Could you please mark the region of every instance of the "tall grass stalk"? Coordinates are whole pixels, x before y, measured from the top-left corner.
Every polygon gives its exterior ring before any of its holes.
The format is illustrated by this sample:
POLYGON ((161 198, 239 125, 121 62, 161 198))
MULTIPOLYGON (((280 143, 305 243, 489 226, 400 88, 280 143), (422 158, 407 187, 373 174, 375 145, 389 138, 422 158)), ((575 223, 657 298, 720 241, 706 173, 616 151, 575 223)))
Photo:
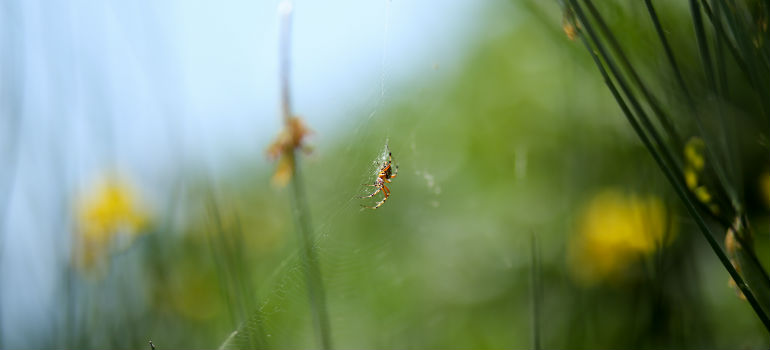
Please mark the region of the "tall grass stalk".
MULTIPOLYGON (((332 348, 330 333, 330 324, 328 316, 325 293, 318 256, 314 246, 314 241, 311 228, 310 212, 299 165, 297 158, 297 150, 293 148, 286 155, 289 159, 291 170, 291 198, 292 212, 300 246, 300 253, 304 265, 313 325, 320 343, 321 348, 328 349, 332 348)), ((281 26, 280 31, 280 72, 282 117, 287 129, 289 129, 293 113, 291 109, 290 86, 290 50, 292 3, 288 0, 284 0, 280 5, 281 26)))
MULTIPOLYGON (((208 205, 209 216, 214 227, 213 234, 207 230, 207 234, 221 288, 234 326, 240 323, 247 324, 250 316, 256 322, 262 322, 260 310, 256 307, 255 294, 251 286, 251 282, 245 269, 246 263, 243 252, 243 235, 237 215, 232 218, 233 224, 226 225, 220 208, 213 194, 209 192, 208 205)), ((261 327, 255 327, 246 334, 245 340, 249 347, 264 347, 266 344, 264 332, 261 327)))
MULTIPOLYGON (((601 38, 577 0, 569 0, 569 4, 573 8, 578 19, 588 36, 580 35, 581 39, 597 66, 604 80, 630 124, 665 175, 684 204, 688 212, 693 218, 707 242, 744 295, 754 311, 767 330, 770 331, 770 320, 753 293, 740 274, 736 270, 717 242, 711 230, 696 206, 696 201, 686 187, 674 156, 674 152, 667 146, 658 132, 651 123, 645 111, 627 81, 623 73, 615 62, 615 57, 611 55, 604 45, 601 38), (613 80, 620 86, 621 92, 617 89, 613 80), (627 99, 634 111, 626 103, 627 99), (597 56, 594 47, 601 57, 597 56)), ((594 6, 591 0, 583 0, 594 19, 599 25, 604 35, 624 63, 624 67, 631 72, 632 78, 636 76, 632 67, 625 58, 618 43, 594 6)), ((647 104, 655 104, 655 101, 648 99, 647 104)), ((635 83, 640 84, 638 80, 634 78, 635 83)))

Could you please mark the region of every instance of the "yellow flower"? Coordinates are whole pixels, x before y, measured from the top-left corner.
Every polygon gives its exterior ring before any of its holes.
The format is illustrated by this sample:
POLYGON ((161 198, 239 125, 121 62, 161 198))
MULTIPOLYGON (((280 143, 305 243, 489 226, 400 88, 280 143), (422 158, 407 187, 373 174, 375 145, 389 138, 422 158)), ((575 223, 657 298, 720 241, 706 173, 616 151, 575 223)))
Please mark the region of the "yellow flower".
POLYGON ((685 167, 684 172, 685 182, 688 188, 692 190, 693 189, 697 187, 698 179, 698 172, 690 167, 685 167))
POLYGON ((699 172, 703 169, 705 164, 705 160, 703 156, 703 150, 705 147, 703 140, 697 137, 691 137, 685 146, 684 153, 685 159, 688 165, 690 165, 695 171, 699 172))
POLYGON ((705 164, 705 158, 703 154, 705 145, 702 139, 698 137, 692 137, 687 143, 684 148, 684 160, 685 162, 683 171, 686 185, 700 202, 707 206, 711 212, 715 214, 719 213, 719 208, 715 203, 711 203, 712 197, 706 186, 699 184, 700 180, 700 173, 704 170, 705 164))
POLYGON ((669 232, 666 208, 660 199, 654 196, 644 197, 632 195, 626 195, 616 189, 607 189, 594 196, 586 205, 579 219, 577 235, 573 237, 569 247, 568 257, 573 275, 578 281, 591 285, 603 280, 617 278, 637 259, 653 253, 662 245, 669 243, 670 239, 666 240, 666 233, 669 232))
POLYGON ((692 190, 695 195, 701 202, 705 203, 709 203, 711 200, 711 196, 707 189, 703 186, 698 186, 700 187, 693 188, 692 190))
POLYGON ((147 215, 141 208, 132 189, 127 184, 116 179, 110 179, 90 189, 77 203, 76 216, 77 234, 74 257, 78 265, 83 268, 89 269, 97 265, 108 252, 111 244, 118 234, 127 234, 130 239, 141 233, 147 222, 147 215))

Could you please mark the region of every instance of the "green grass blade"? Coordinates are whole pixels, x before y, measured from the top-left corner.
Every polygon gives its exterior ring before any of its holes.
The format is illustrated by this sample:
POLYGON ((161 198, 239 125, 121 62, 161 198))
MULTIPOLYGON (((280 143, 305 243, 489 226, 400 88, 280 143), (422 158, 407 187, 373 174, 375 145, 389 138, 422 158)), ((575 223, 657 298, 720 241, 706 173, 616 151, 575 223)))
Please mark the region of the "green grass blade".
MULTIPOLYGON (((609 27, 591 1, 584 1, 589 11, 595 19, 599 27, 617 56, 620 62, 648 103, 662 127, 677 148, 681 148, 683 144, 670 118, 661 107, 657 99, 647 87, 627 57, 619 42, 613 34, 609 27)), ((651 130, 653 130, 651 122, 647 127, 651 130)))
POLYGON ((671 66, 677 81, 688 100, 688 103, 694 106, 694 102, 692 101, 692 97, 688 89, 676 60, 675 56, 660 22, 659 18, 651 0, 645 0, 645 4, 657 34, 662 44, 668 61, 671 66))
MULTIPOLYGON (((297 149, 292 149, 288 156, 292 168, 291 183, 291 198, 292 212, 300 244, 300 250, 305 269, 306 279, 313 323, 314 328, 319 338, 321 349, 331 349, 330 325, 327 308, 325 292, 321 275, 319 260, 313 242, 311 226, 310 211, 299 165, 297 161, 297 149)), ((280 47, 281 63, 281 86, 282 116, 288 130, 290 120, 294 115, 291 108, 289 76, 289 69, 291 22, 291 1, 285 1, 280 4, 282 10, 280 47)))
MULTIPOLYGON (((627 98, 636 114, 636 120, 641 121, 640 131, 646 135, 651 136, 657 146, 650 149, 658 154, 664 161, 663 165, 671 172, 681 184, 682 179, 681 176, 682 172, 668 147, 650 120, 638 99, 637 99, 614 59, 609 52, 601 42, 599 37, 584 15, 582 20, 586 29, 593 40, 602 57, 607 64, 621 89, 627 98)), ((590 0, 584 0, 589 10, 597 21, 600 27, 607 36, 611 43, 614 42, 616 51, 624 57, 617 42, 606 24, 590 0)), ((621 57, 622 61, 633 71, 628 60, 621 57)))
POLYGON ((696 40, 702 65, 706 78, 707 82, 714 92, 716 89, 714 76, 711 57, 708 47, 700 6, 698 0, 690 0, 690 8, 695 32, 696 36, 696 40))
MULTIPOLYGON (((581 35, 582 40, 595 62, 609 88, 616 99, 628 120, 673 187, 698 226, 702 234, 725 268, 741 290, 754 311, 769 333, 770 331, 770 319, 765 313, 752 292, 735 269, 716 241, 711 230, 700 215, 680 180, 665 163, 662 157, 653 146, 650 137, 646 135, 615 87, 600 60, 593 51, 591 45, 585 37, 581 35)), ((577 0, 569 0, 575 10, 578 17, 599 51, 606 57, 606 51, 585 15, 577 0)), ((614 74, 617 69, 610 60, 606 60, 614 74)))

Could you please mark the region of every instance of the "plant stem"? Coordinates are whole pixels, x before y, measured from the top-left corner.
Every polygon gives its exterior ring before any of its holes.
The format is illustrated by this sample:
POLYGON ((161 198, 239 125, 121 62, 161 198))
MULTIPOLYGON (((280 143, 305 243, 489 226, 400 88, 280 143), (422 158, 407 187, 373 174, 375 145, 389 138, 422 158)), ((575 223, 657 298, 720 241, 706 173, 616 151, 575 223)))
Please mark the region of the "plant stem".
MULTIPOLYGON (((600 15, 598 11, 590 1, 585 1, 586 5, 589 11, 593 15, 608 41, 611 47, 615 52, 621 63, 630 76, 632 81, 636 84, 639 90, 647 101, 664 130, 669 136, 678 149, 683 145, 680 137, 676 131, 669 117, 660 106, 660 104, 651 91, 647 88, 622 49, 619 42, 612 33, 609 27, 600 15)), ((647 127, 652 129, 652 123, 647 127)))
POLYGON ((690 7, 696 36, 696 40, 707 81, 712 90, 716 91, 716 88, 710 52, 708 48, 700 7, 697 0, 690 0, 690 7))
MULTIPOLYGON (((703 131, 700 120, 697 116, 698 113, 695 101, 686 84, 672 49, 668 41, 666 36, 651 0, 644 0, 649 14, 665 52, 669 63, 675 75, 678 84, 683 93, 688 106, 695 119, 698 124, 699 130, 703 131)), ((721 223, 726 228, 730 227, 731 223, 729 220, 717 215, 712 212, 701 202, 696 202, 696 205, 700 206, 711 218, 721 223)))
POLYGON ((666 37, 665 32, 662 27, 659 19, 652 3, 651 0, 645 0, 645 4, 659 38, 662 44, 668 60, 674 72, 677 81, 685 95, 688 101, 691 105, 694 104, 681 72, 677 63, 675 57, 666 37))
MULTIPOLYGON (((320 342, 321 349, 331 349, 330 326, 326 304, 326 300, 318 257, 313 242, 310 220, 310 213, 297 157, 297 149, 291 148, 286 155, 289 160, 292 171, 291 178, 291 194, 292 214, 294 219, 300 245, 300 252, 304 264, 310 305, 311 309, 313 324, 320 342)), ((289 61, 292 5, 291 1, 285 0, 280 4, 281 18, 280 46, 281 64, 281 96, 282 116, 288 130, 290 125, 293 114, 291 110, 290 87, 290 65, 289 61)))
MULTIPOLYGON (((761 307, 753 294, 720 247, 714 238, 710 229, 698 212, 692 200, 689 196, 681 180, 666 163, 652 143, 614 85, 604 66, 593 50, 585 35, 580 35, 581 39, 594 60, 608 87, 618 103, 627 119, 671 184, 698 226, 704 237, 723 265, 742 292, 758 317, 768 331, 770 331, 770 320, 761 307)), ((639 114, 643 113, 636 104, 638 104, 630 93, 616 66, 608 55, 598 36, 593 29, 577 0, 569 0, 573 7, 580 21, 621 86, 639 114)))

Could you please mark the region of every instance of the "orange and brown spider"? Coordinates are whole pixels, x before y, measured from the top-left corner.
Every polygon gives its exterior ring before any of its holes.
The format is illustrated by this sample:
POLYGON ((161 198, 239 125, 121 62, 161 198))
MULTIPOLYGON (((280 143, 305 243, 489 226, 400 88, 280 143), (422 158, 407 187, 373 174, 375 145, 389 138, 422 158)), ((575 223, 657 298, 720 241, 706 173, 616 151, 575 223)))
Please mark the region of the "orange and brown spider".
POLYGON ((362 198, 370 198, 375 196, 381 191, 385 197, 373 207, 367 206, 362 206, 369 209, 377 209, 386 202, 390 195, 390 190, 386 185, 386 183, 390 183, 392 179, 396 177, 398 173, 398 167, 397 163, 393 168, 392 155, 388 149, 388 160, 381 165, 376 178, 374 184, 362 184, 365 186, 371 186, 377 189, 370 195, 359 197, 362 198))

